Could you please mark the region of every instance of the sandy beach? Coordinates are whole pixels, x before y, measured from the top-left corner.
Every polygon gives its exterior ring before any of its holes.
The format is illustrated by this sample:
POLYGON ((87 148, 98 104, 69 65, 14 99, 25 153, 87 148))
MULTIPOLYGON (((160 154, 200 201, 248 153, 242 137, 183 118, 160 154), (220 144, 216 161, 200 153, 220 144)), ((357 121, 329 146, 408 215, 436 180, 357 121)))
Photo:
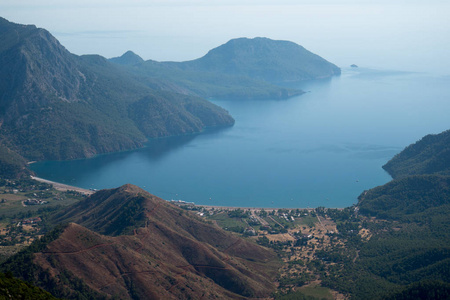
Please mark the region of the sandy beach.
POLYGON ((56 190, 63 191, 75 191, 86 195, 90 195, 94 193, 94 191, 64 184, 52 181, 37 177, 33 176, 31 176, 31 179, 33 179, 37 181, 47 183, 53 185, 53 186, 56 190))

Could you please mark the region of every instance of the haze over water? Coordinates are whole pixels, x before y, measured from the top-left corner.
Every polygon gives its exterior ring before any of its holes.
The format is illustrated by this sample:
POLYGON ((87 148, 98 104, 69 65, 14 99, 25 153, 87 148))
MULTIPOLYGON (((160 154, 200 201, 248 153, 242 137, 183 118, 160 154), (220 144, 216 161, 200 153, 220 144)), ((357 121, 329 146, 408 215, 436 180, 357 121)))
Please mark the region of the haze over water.
POLYGON ((99 54, 106 57, 120 56, 128 50, 133 51, 144 58, 160 61, 181 61, 195 59, 204 55, 211 49, 225 43, 232 38, 247 37, 266 37, 274 39, 292 41, 340 66, 346 66, 355 63, 364 67, 410 71, 423 71, 449 75, 450 65, 450 17, 450 3, 446 0, 285 0, 145 0, 64 0, 1 0, 0 5, 1 16, 17 23, 32 24, 47 29, 70 51, 76 54, 99 54))
POLYGON ((236 120, 236 124, 229 128, 208 131, 203 134, 152 140, 146 148, 133 151, 99 156, 91 159, 61 162, 41 162, 31 166, 40 177, 86 188, 111 188, 127 183, 133 183, 165 199, 179 199, 200 204, 253 207, 345 207, 356 203, 357 197, 365 190, 387 182, 392 178, 380 167, 405 147, 429 133, 438 133, 450 128, 448 113, 450 109, 448 77, 414 73, 379 71, 360 68, 344 70, 342 76, 331 79, 305 83, 301 87, 309 93, 283 101, 242 101, 212 100, 217 104, 227 109, 236 120))

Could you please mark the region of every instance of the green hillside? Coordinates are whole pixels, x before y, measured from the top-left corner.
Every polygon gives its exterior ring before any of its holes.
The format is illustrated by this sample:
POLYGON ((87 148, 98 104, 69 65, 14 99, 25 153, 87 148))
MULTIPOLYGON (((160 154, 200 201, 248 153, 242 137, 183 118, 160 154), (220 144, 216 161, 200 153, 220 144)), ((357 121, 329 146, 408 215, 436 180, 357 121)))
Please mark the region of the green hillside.
POLYGON ((336 222, 337 235, 332 235, 344 244, 338 243, 316 254, 318 269, 323 286, 335 290, 352 299, 447 299, 450 292, 450 224, 447 219, 450 214, 450 176, 446 176, 444 170, 448 170, 450 166, 443 153, 448 146, 448 131, 441 134, 427 136, 417 143, 408 147, 392 159, 388 165, 392 166, 391 173, 396 179, 386 184, 363 192, 359 197, 357 205, 341 210, 324 209, 324 212, 336 222), (400 164, 402 168, 396 169, 400 164))
POLYGON ((25 176, 31 174, 27 168, 26 162, 24 158, 9 149, 5 146, 0 143, 0 177, 6 178, 13 179, 25 176))
POLYGON ((368 190, 361 194, 355 212, 356 219, 346 225, 353 230, 367 230, 370 234, 370 238, 366 240, 357 235, 351 236, 352 231, 347 231, 350 237, 346 246, 359 254, 356 258, 344 265, 340 271, 332 273, 325 281, 325 285, 349 294, 355 299, 447 299, 449 294, 450 272, 450 224, 447 219, 450 214, 450 176, 445 176, 450 168, 450 162, 447 158, 449 143, 449 130, 441 134, 425 136, 421 141, 409 146, 394 158, 384 167, 396 179, 384 185, 368 190))
POLYGON ((407 221, 413 215, 418 214, 422 216, 426 215, 429 209, 434 209, 441 206, 450 205, 450 176, 430 175, 415 175, 394 180, 382 186, 371 189, 360 196, 358 204, 361 213, 370 216, 375 216, 382 219, 399 220, 407 221))
POLYGON ((0 272, 0 300, 12 299, 35 300, 54 300, 58 299, 54 297, 49 293, 41 289, 21 280, 12 277, 10 273, 5 274, 0 272))
POLYGON ((412 175, 429 174, 438 173, 444 175, 450 175, 450 129, 439 134, 428 135, 424 137, 419 141, 407 147, 393 158, 385 165, 383 167, 393 178, 397 178, 412 175))

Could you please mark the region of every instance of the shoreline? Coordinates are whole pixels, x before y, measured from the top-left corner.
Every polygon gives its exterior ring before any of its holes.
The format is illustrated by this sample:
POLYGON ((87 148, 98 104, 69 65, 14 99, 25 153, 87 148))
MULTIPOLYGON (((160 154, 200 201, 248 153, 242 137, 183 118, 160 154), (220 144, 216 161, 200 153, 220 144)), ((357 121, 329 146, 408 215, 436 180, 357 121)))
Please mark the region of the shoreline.
MULTIPOLYGON (((280 209, 285 210, 297 210, 295 209, 303 210, 312 211, 316 209, 311 207, 306 208, 296 207, 244 207, 230 206, 208 205, 204 205, 192 203, 180 203, 168 201, 178 206, 181 204, 182 205, 192 205, 196 207, 201 207, 207 209, 213 209, 234 210, 238 209, 254 211, 267 210, 265 211, 278 210, 280 209)), ((335 209, 342 210, 345 208, 336 208, 324 207, 327 209, 335 209)))
POLYGON ((206 209, 215 209, 230 210, 243 209, 241 210, 259 211, 264 210, 269 211, 282 209, 283 210, 297 210, 295 209, 311 211, 315 209, 316 208, 303 208, 297 207, 291 208, 285 207, 279 208, 281 207, 246 207, 226 206, 205 205, 198 204, 200 205, 194 204, 193 205, 197 207, 202 207, 206 209))
POLYGON ((56 190, 61 191, 75 191, 89 196, 95 193, 95 191, 93 191, 86 189, 65 184, 48 180, 38 177, 34 176, 30 176, 31 178, 32 179, 41 182, 49 184, 51 184, 56 190))
MULTIPOLYGON (((206 205, 191 203, 178 203, 172 200, 164 200, 178 206, 180 205, 193 205, 196 207, 201 207, 207 209, 212 209, 233 210, 240 209, 244 210, 257 211, 265 210, 267 211, 283 209, 293 210, 294 209, 304 210, 311 211, 316 209, 312 207, 303 208, 299 207, 250 207, 232 206, 210 205, 206 205)), ((97 192, 91 190, 69 185, 49 180, 34 176, 29 176, 34 180, 45 183, 50 184, 58 191, 75 191, 83 194, 89 196, 97 192)), ((345 208, 331 208, 325 207, 328 209, 336 209, 341 210, 345 208)))

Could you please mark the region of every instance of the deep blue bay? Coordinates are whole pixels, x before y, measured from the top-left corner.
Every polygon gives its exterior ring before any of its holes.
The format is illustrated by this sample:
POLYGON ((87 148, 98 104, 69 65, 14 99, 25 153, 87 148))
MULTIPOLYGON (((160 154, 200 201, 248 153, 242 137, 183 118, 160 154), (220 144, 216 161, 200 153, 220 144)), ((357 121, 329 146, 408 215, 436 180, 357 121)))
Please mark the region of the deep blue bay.
POLYGON ((341 77, 303 83, 297 86, 308 92, 303 95, 282 101, 272 100, 260 101, 210 100, 216 104, 227 109, 237 122, 233 127, 207 130, 200 134, 151 140, 145 148, 127 152, 102 155, 89 159, 70 161, 46 161, 32 164, 31 168, 39 177, 80 187, 100 189, 116 187, 126 183, 135 184, 164 199, 180 199, 198 204, 251 207, 347 207, 357 202, 357 197, 365 190, 388 182, 392 178, 380 167, 405 147, 429 133, 438 133, 450 128, 450 77, 426 74, 371 70, 359 68, 343 70, 341 77))

